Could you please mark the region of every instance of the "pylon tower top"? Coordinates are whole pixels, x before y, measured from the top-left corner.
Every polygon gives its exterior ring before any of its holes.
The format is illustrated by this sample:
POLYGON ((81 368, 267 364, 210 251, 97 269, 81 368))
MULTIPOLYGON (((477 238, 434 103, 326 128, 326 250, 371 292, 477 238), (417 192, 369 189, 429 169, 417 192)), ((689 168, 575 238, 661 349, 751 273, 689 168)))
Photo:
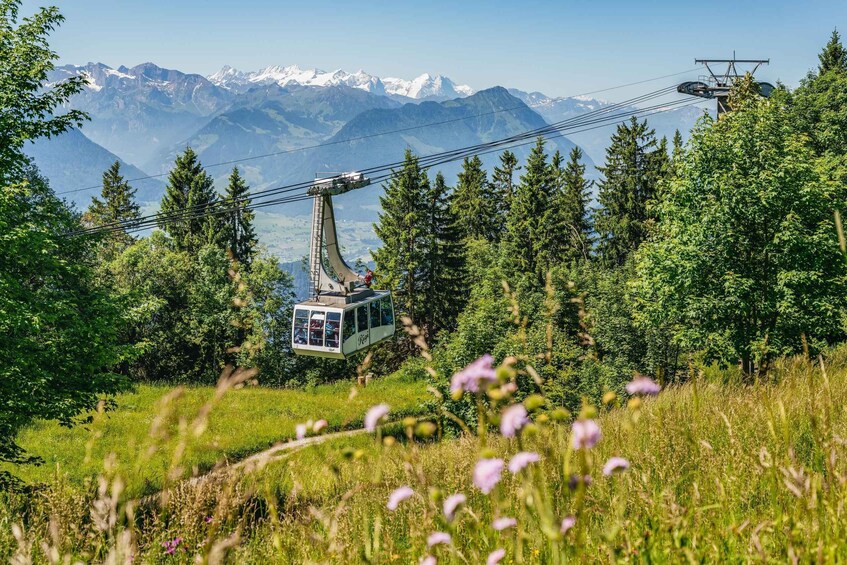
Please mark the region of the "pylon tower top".
MULTIPOLYGON (((695 59, 695 64, 704 65, 709 74, 701 76, 697 81, 687 81, 678 85, 677 90, 681 93, 708 99, 716 99, 718 116, 729 110, 727 103, 729 92, 736 81, 747 73, 754 74, 761 65, 769 64, 769 59, 739 59, 734 56, 730 59, 695 59), (719 72, 718 68, 722 66, 725 70, 719 72)), ((768 98, 774 89, 772 84, 765 82, 759 82, 761 95, 768 98)))

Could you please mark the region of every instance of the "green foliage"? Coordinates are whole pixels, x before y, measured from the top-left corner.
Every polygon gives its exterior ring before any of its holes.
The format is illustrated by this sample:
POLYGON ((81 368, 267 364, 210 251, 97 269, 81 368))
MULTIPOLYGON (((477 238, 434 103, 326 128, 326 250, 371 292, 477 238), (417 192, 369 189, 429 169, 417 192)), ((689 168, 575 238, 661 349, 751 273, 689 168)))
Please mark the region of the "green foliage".
POLYGON ((735 81, 728 97, 728 105, 733 110, 743 109, 747 105, 755 103, 761 95, 761 90, 759 84, 753 77, 751 73, 747 72, 743 77, 735 81))
POLYGON ((292 276, 280 268, 276 257, 260 255, 251 263, 249 271, 240 273, 242 281, 237 281, 236 293, 245 303, 238 313, 241 319, 240 327, 246 329, 246 339, 242 343, 238 359, 241 366, 255 367, 259 369, 259 381, 265 385, 288 386, 292 380, 297 378, 295 360, 291 351, 291 321, 293 314, 294 296, 292 276))
POLYGON ((121 391, 128 383, 109 370, 132 352, 117 345, 117 333, 122 324, 120 309, 107 290, 98 286, 92 265, 94 240, 84 237, 68 237, 79 225, 79 218, 54 196, 44 180, 31 168, 27 181, 0 190, 0 334, 0 354, 4 361, 0 370, 0 461, 24 461, 24 453, 15 442, 16 433, 35 418, 55 420, 69 426, 80 412, 94 408, 102 395, 121 391))
POLYGON ((213 180, 204 170, 192 148, 187 147, 183 153, 177 157, 173 168, 170 172, 165 194, 161 203, 161 213, 164 217, 158 220, 159 227, 170 235, 178 249, 187 251, 194 254, 205 244, 222 244, 222 220, 216 215, 207 214, 217 202, 217 195, 213 186, 213 180))
POLYGON ((191 371, 194 355, 192 342, 186 334, 189 323, 185 320, 189 302, 188 290, 193 280, 192 259, 187 252, 173 249, 169 240, 160 232, 154 232, 150 237, 142 239, 130 246, 106 266, 116 290, 132 305, 131 318, 136 321, 127 329, 126 342, 140 345, 143 353, 127 370, 134 380, 182 379, 185 374, 191 371))
POLYGON ((230 250, 234 259, 243 265, 250 266, 254 253, 254 249, 258 241, 253 224, 255 214, 250 208, 249 189, 236 166, 232 171, 223 201, 223 206, 227 211, 222 220, 220 240, 225 249, 230 250))
POLYGON ((409 317, 431 337, 435 337, 438 331, 455 327, 455 320, 464 303, 465 297, 463 290, 466 278, 462 242, 463 233, 457 220, 455 203, 440 172, 431 186, 425 170, 420 168, 417 158, 407 149, 404 167, 395 172, 385 188, 385 195, 381 198, 382 212, 374 229, 384 244, 372 254, 376 263, 377 284, 393 290, 395 307, 401 314, 409 317))
POLYGON ((238 361, 244 366, 255 366, 268 372, 268 381, 284 383, 291 364, 289 335, 291 310, 293 303, 293 284, 289 275, 281 271, 275 258, 258 255, 250 272, 241 272, 237 263, 232 263, 220 247, 208 245, 201 248, 196 256, 174 248, 170 240, 158 231, 132 245, 106 266, 117 291, 133 306, 131 316, 134 321, 125 337, 127 343, 139 343, 144 353, 126 368, 134 380, 204 383, 214 383, 226 364, 238 361))
POLYGON ((684 144, 682 136, 679 130, 677 129, 674 134, 672 142, 672 163, 675 165, 680 159, 684 151, 684 144))
POLYGON ((543 283, 549 264, 547 253, 547 247, 552 237, 547 228, 546 215, 551 206, 551 200, 553 192, 553 180, 544 149, 544 140, 539 137, 529 156, 513 198, 507 219, 504 242, 507 270, 512 280, 523 279, 532 284, 540 287, 543 283))
POLYGON ((82 218, 84 224, 92 227, 105 226, 115 226, 108 233, 109 244, 124 248, 135 239, 125 231, 132 228, 140 217, 140 207, 134 198, 136 191, 129 184, 120 173, 120 162, 116 161, 108 170, 103 173, 103 187, 101 193, 102 200, 93 196, 91 205, 82 218))
POLYGON ((452 199, 452 204, 459 230, 463 237, 468 238, 484 239, 488 241, 495 241, 499 238, 496 201, 494 197, 492 187, 488 180, 486 171, 482 167, 482 160, 477 156, 464 159, 452 199))
POLYGON ((19 21, 20 0, 0 0, 0 186, 19 183, 26 175, 29 162, 22 150, 27 141, 58 135, 74 127, 79 127, 88 116, 79 110, 60 111, 72 96, 83 89, 85 77, 73 77, 44 88, 49 72, 54 69, 57 54, 50 49, 47 40, 48 34, 61 24, 64 18, 56 7, 39 9, 35 14, 19 21))
POLYGON ((512 199, 515 191, 514 178, 515 173, 520 170, 517 158, 511 151, 505 150, 500 156, 500 165, 495 167, 491 179, 492 190, 496 213, 497 225, 496 232, 499 238, 506 228, 506 218, 508 217, 511 206, 512 199))
POLYGON ((557 150, 551 162, 551 171, 554 181, 554 190, 547 216, 548 233, 547 252, 551 265, 564 264, 576 261, 589 259, 592 243, 592 228, 588 211, 591 182, 585 179, 585 165, 581 163, 582 152, 577 146, 570 151, 568 163, 562 168, 562 158, 557 150))
POLYGON ((449 376, 475 359, 494 350, 498 342, 512 330, 514 326, 509 315, 509 301, 503 290, 504 273, 501 267, 490 259, 497 252, 493 244, 482 240, 473 240, 468 255, 468 271, 474 274, 475 280, 470 286, 467 304, 458 318, 458 326, 447 341, 443 344, 443 356, 439 349, 436 353, 440 363, 439 367, 444 375, 449 376))
POLYGON ((46 37, 63 19, 56 8, 41 9, 18 24, 20 1, 2 0, 0 4, 0 251, 0 353, 4 361, 0 373, 0 461, 25 461, 27 457, 15 440, 19 430, 37 417, 56 420, 69 426, 80 412, 94 407, 103 395, 120 391, 127 383, 109 370, 131 352, 117 346, 117 335, 122 321, 119 307, 107 291, 98 285, 92 266, 93 240, 84 237, 72 238, 67 235, 79 229, 79 218, 58 200, 22 152, 25 142, 60 134, 87 118, 81 111, 60 112, 60 108, 83 87, 84 78, 73 78, 48 87, 43 86, 57 56, 49 48, 46 37))
POLYGON ((666 151, 658 145, 653 130, 648 128, 646 120, 640 123, 633 115, 630 122, 619 125, 606 152, 606 165, 598 168, 604 178, 599 183, 598 203, 599 207, 594 222, 599 239, 598 255, 601 261, 608 266, 621 266, 626 259, 647 237, 649 223, 653 219, 648 204, 656 197, 659 186, 668 169, 668 156, 666 151))
POLYGON ((811 74, 804 79, 801 85, 789 98, 788 102, 796 129, 808 136, 817 154, 822 155, 826 153, 839 156, 847 154, 847 69, 833 68, 818 75, 811 74))
POLYGON ((425 303, 423 293, 418 291, 420 282, 417 276, 422 264, 427 234, 425 200, 430 188, 426 172, 420 168, 417 157, 407 148, 403 167, 394 173, 385 187, 385 193, 380 199, 382 211, 374 228, 377 235, 382 240, 382 246, 372 254, 376 265, 377 286, 392 289, 395 309, 421 325, 425 313, 425 303))
POLYGON ((742 108, 726 115, 716 124, 704 118, 695 129, 689 148, 658 209, 659 221, 655 235, 639 256, 639 319, 643 327, 667 327, 684 350, 706 350, 707 358, 729 363, 740 360, 745 371, 763 370, 772 356, 800 351, 804 338, 814 349, 843 336, 840 319, 844 306, 845 265, 839 251, 832 213, 845 199, 845 172, 830 159, 817 159, 802 135, 796 133, 778 101, 750 101, 742 108))
POLYGON ((823 75, 830 71, 841 72, 847 72, 847 52, 841 42, 840 36, 837 30, 833 30, 829 41, 822 51, 819 55, 819 60, 820 64, 818 69, 819 75, 823 75))
MULTIPOLYGON (((655 374, 661 381, 670 381, 678 376, 678 371, 684 367, 680 362, 681 351, 678 345, 673 343, 667 330, 663 325, 639 326, 636 321, 640 305, 631 287, 636 276, 633 257, 622 266, 611 268, 595 263, 580 265, 566 274, 567 279, 575 282, 575 289, 582 298, 584 311, 583 328, 593 340, 592 359, 588 359, 584 370, 601 378, 601 389, 608 389, 622 394, 624 384, 637 373, 655 374)), ((560 299, 564 303, 568 296, 564 296, 560 299)))
POLYGON ((427 219, 428 231, 422 267, 423 271, 421 292, 425 293, 429 320, 427 326, 431 335, 435 335, 440 331, 454 329, 459 315, 467 300, 466 284, 467 280, 464 248, 462 240, 462 232, 457 220, 454 196, 449 194, 443 175, 439 171, 427 195, 427 219))

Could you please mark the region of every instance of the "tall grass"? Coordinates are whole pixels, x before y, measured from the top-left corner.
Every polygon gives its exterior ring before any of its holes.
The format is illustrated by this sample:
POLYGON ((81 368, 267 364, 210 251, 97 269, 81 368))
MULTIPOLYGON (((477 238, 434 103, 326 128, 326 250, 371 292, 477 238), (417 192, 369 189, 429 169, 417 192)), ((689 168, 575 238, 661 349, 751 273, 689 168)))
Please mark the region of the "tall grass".
MULTIPOLYGON (((834 349, 824 366, 799 358, 780 361, 767 381, 743 385, 715 370, 697 375, 689 384, 665 390, 657 397, 623 402, 608 396, 605 407, 584 407, 579 420, 595 419, 603 435, 595 447, 574 450, 571 424, 536 398, 526 401, 532 421, 513 438, 488 433, 435 443, 433 428, 412 419, 402 425, 400 441, 380 431, 373 435, 345 438, 256 459, 256 464, 199 481, 173 483, 162 498, 136 501, 122 493, 120 473, 107 465, 94 492, 81 492, 61 480, 34 493, 6 495, 0 507, 0 553, 43 562, 66 555, 87 561, 289 563, 334 562, 407 563, 430 557, 446 563, 485 563, 494 551, 505 550, 504 562, 630 561, 635 562, 841 561, 847 558, 845 507, 847 415, 847 348, 834 349), (480 458, 510 460, 517 451, 536 452, 541 458, 516 474, 504 469, 502 479, 488 495, 481 492, 472 477, 480 458), (457 492, 467 496, 451 522, 444 514, 443 499, 457 492), (603 464, 613 456, 626 458, 630 469, 608 476, 602 473, 603 464), (415 492, 392 511, 386 507, 390 494, 403 485, 415 492), (426 545, 433 532, 450 533, 450 544, 426 545), (497 518, 514 517, 516 525, 498 532, 491 526, 497 518), (574 518, 574 526, 563 530, 564 518, 574 518)), ((506 401, 482 415, 494 426, 506 401)), ((508 367, 497 372, 506 383, 511 378, 508 367)), ((311 418, 320 418, 325 412, 318 408, 311 418)))

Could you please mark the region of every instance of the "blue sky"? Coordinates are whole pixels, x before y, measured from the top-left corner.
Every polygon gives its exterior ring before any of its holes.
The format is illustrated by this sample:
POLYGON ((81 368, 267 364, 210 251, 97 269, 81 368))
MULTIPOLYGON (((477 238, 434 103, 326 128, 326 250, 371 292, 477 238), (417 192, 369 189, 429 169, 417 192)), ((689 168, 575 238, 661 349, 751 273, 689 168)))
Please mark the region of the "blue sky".
MULTIPOLYGON (((353 1, 205 0, 83 0, 56 1, 68 20, 54 33, 52 44, 64 63, 102 62, 115 67, 150 61, 169 68, 209 75, 226 63, 246 71, 274 64, 365 71, 375 75, 411 78, 425 72, 439 73, 478 89, 500 84, 562 97, 693 68, 694 57, 726 57, 735 51, 740 58, 770 58, 772 63, 757 75, 761 80, 781 80, 792 87, 817 61, 816 55, 835 26, 847 33, 847 1, 717 1, 713 2, 657 1, 476 1, 454 0, 357 2, 353 1)), ((30 13, 44 1, 24 0, 24 13, 30 13)), ((643 86, 630 89, 632 94, 645 90, 643 86)), ((604 97, 616 99, 627 90, 604 97)))

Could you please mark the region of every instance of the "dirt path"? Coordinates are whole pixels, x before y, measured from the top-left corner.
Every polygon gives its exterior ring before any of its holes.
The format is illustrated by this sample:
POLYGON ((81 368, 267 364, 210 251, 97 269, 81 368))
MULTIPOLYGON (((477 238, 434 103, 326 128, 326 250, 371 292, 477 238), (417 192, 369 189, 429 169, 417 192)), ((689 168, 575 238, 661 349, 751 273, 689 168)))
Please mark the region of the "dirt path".
POLYGON ((249 471, 263 466, 278 459, 287 452, 300 448, 321 443, 327 441, 366 433, 366 429, 355 429, 329 433, 315 436, 281 442, 278 442, 268 449, 250 456, 240 461, 227 466, 221 469, 237 470, 245 468, 249 471))
POLYGON ((196 487, 209 480, 220 479, 233 472, 241 471, 245 473, 253 472, 283 458, 287 455, 300 449, 328 441, 367 433, 365 429, 356 429, 329 433, 298 439, 283 441, 278 442, 269 448, 232 463, 225 463, 215 467, 208 472, 179 481, 154 494, 147 495, 137 500, 141 506, 156 505, 162 501, 163 497, 167 497, 168 492, 181 487, 196 487))

